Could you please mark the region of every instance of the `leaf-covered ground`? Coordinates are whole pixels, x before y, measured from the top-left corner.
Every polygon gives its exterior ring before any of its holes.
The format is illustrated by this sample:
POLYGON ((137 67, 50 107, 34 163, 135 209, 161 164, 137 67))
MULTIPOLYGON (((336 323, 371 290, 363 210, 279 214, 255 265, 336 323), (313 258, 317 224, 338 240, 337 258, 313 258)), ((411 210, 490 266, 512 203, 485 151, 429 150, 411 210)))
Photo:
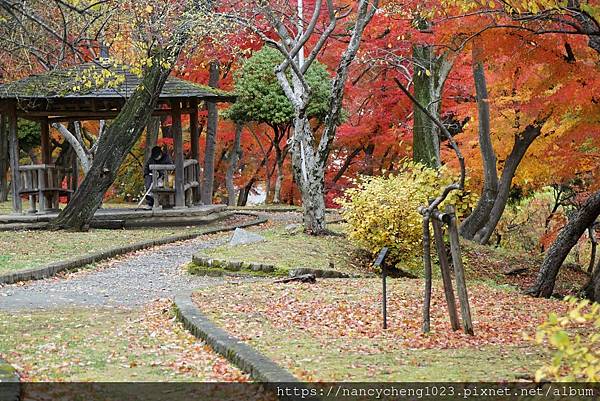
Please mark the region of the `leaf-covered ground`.
POLYGON ((161 300, 148 305, 142 309, 82 309, 22 312, 18 313, 0 313, 0 356, 16 367, 24 381, 173 381, 247 381, 248 377, 224 359, 216 354, 204 343, 193 336, 174 318, 171 301, 161 300))
MULTIPOLYGON (((332 269, 343 272, 354 273, 361 273, 360 267, 354 265, 354 255, 355 249, 344 236, 334 236, 316 237, 305 234, 299 229, 287 230, 284 225, 272 223, 252 230, 265 237, 266 241, 253 244, 232 246, 225 245, 203 251, 207 256, 227 260, 242 260, 246 262, 250 262, 271 264, 282 271, 303 267, 319 269, 332 269)), ((343 224, 332 224, 327 227, 334 232, 342 233, 344 228, 343 224)))
MULTIPOLYGON (((520 290, 524 290, 532 286, 536 280, 539 269, 543 261, 543 256, 512 252, 512 251, 485 246, 462 240, 463 258, 470 278, 484 280, 502 285, 509 285, 520 290), (512 272, 516 274, 506 274, 512 272)), ((555 292, 563 297, 567 295, 575 295, 587 282, 589 278, 583 270, 575 269, 571 266, 564 266, 559 272, 556 283, 555 292)))
POLYGON ((432 309, 432 332, 428 336, 421 333, 422 280, 397 279, 389 281, 388 317, 389 330, 381 330, 381 282, 376 279, 329 279, 313 284, 227 284, 218 290, 198 291, 194 299, 201 309, 228 331, 253 345, 291 370, 301 378, 311 380, 380 380, 384 381, 455 380, 511 380, 531 376, 540 365, 544 352, 523 336, 532 335, 550 311, 564 311, 566 307, 562 301, 533 299, 509 290, 491 287, 484 284, 470 284, 469 291, 476 336, 452 331, 448 322, 440 282, 435 282, 432 309))

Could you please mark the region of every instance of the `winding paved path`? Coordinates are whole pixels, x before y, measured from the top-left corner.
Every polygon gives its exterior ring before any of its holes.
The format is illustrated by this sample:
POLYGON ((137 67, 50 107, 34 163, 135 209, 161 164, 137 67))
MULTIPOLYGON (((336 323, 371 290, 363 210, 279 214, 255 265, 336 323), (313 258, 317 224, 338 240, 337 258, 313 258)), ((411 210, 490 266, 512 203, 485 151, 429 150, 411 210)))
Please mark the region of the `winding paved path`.
POLYGON ((157 247, 141 251, 102 263, 94 270, 76 272, 64 277, 58 277, 37 281, 29 282, 22 286, 12 285, 0 288, 0 310, 9 311, 28 309, 46 309, 87 306, 122 307, 136 307, 160 298, 170 298, 179 292, 222 283, 224 279, 218 278, 192 276, 186 275, 180 267, 191 260, 191 255, 199 250, 217 246, 225 242, 229 238, 225 234, 222 238, 209 240, 201 237, 187 241, 157 247))
MULTIPOLYGON (((218 278, 188 275, 181 269, 182 265, 190 261, 192 255, 200 250, 218 246, 226 242, 231 234, 227 233, 215 238, 199 237, 195 239, 152 248, 99 263, 95 268, 43 280, 29 282, 24 285, 11 285, 0 288, 0 311, 13 311, 37 309, 62 309, 72 307, 138 307, 160 298, 173 298, 176 294, 198 288, 217 285, 224 282, 224 278, 218 278)), ((260 213, 260 215, 280 224, 301 221, 301 216, 297 213, 260 213)))

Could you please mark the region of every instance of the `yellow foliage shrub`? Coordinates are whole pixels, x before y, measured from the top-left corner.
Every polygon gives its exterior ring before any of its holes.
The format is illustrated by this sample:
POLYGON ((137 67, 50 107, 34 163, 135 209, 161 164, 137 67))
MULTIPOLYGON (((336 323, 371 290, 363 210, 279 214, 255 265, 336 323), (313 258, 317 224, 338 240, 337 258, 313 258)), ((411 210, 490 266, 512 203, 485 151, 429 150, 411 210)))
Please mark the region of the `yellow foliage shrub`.
POLYGON ((592 304, 586 300, 581 301, 571 297, 568 300, 572 308, 566 316, 558 316, 554 313, 550 314, 548 320, 539 327, 536 336, 536 342, 540 344, 547 340, 555 351, 552 360, 548 364, 541 367, 536 373, 536 381, 544 380, 570 382, 578 381, 591 382, 600 382, 600 304, 596 303, 592 304))
MULTIPOLYGON (((351 241, 361 248, 369 251, 374 255, 385 246, 389 248, 391 261, 395 263, 403 263, 404 267, 413 268, 418 265, 422 252, 422 217, 418 211, 418 206, 425 206, 429 199, 439 196, 442 188, 456 180, 445 168, 437 170, 412 162, 405 162, 397 174, 386 177, 362 177, 354 188, 346 190, 344 198, 335 200, 342 206, 341 213, 349 226, 348 234, 351 241)), ((467 214, 475 206, 477 198, 473 193, 454 191, 441 206, 440 211, 447 205, 453 205, 456 209, 459 218, 467 214)))

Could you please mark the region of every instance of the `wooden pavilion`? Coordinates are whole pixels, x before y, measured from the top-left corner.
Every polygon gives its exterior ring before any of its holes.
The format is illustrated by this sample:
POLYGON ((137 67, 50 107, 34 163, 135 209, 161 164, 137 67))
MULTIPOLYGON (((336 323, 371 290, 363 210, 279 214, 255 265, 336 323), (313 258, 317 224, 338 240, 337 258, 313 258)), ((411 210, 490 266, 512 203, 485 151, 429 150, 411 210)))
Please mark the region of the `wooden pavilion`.
MULTIPOLYGON (((113 120, 121 110, 126 100, 133 94, 141 80, 127 67, 95 61, 68 68, 32 76, 0 86, 0 135, 8 135, 12 189, 13 212, 22 213, 21 196, 28 196, 30 200, 30 212, 35 212, 35 201, 39 202, 39 213, 46 213, 57 209, 59 196, 68 196, 77 188, 78 178, 77 162, 69 169, 62 169, 52 163, 49 129, 50 125, 57 122, 103 120, 113 120), (19 146, 17 132, 17 122, 19 117, 40 123, 42 164, 19 166, 19 146)), ((199 155, 198 142, 199 136, 198 111, 203 102, 232 102, 236 97, 230 93, 200 85, 170 76, 164 86, 152 116, 171 116, 174 147, 174 165, 154 165, 150 167, 155 172, 174 173, 174 183, 167 179, 159 186, 156 181, 152 191, 155 199, 165 198, 181 209, 199 200, 199 155), (182 114, 190 114, 191 159, 184 160, 182 125, 182 114)), ((155 202, 155 208, 161 208, 160 202, 155 202)))

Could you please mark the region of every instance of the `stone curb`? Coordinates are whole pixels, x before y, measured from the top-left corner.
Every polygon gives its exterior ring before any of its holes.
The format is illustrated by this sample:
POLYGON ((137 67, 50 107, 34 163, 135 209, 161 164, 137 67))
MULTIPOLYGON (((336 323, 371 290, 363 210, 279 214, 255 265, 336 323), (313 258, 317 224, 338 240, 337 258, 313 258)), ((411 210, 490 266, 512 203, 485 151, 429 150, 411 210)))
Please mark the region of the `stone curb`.
POLYGON ((247 373, 255 380, 259 382, 278 383, 300 383, 297 378, 274 362, 254 349, 215 325, 201 312, 191 299, 191 293, 177 295, 174 300, 177 317, 194 336, 203 340, 215 351, 247 373))
POLYGON ((0 400, 5 401, 18 401, 20 398, 20 378, 15 369, 9 364, 5 360, 0 359, 0 400))
POLYGON ((233 260, 217 259, 206 256, 201 252, 192 255, 192 262, 201 267, 209 269, 223 269, 232 272, 239 272, 245 270, 256 272, 274 273, 276 269, 274 265, 233 260))
POLYGON ((204 230, 194 233, 175 235, 159 239, 143 241, 128 245, 119 247, 114 247, 107 250, 95 252, 81 257, 74 258, 64 261, 55 262, 39 268, 29 269, 17 272, 0 275, 0 285, 5 284, 13 284, 19 282, 43 279, 51 277, 60 272, 74 269, 103 260, 109 259, 120 255, 170 243, 188 240, 204 235, 230 231, 240 228, 248 227, 262 224, 268 222, 267 218, 259 217, 254 214, 248 213, 237 213, 240 214, 254 216, 256 220, 249 222, 228 227, 204 230))

